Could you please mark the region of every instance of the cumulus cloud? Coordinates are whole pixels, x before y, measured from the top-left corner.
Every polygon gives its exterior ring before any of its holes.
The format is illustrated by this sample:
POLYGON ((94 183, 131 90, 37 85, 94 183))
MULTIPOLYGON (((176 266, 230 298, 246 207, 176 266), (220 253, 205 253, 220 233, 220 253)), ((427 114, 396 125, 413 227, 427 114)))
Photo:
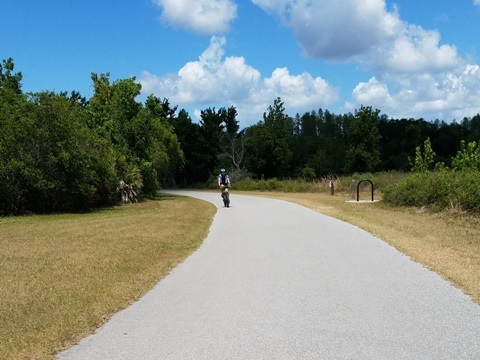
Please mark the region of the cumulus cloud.
POLYGON ((255 123, 261 120, 261 115, 273 101, 276 97, 281 97, 289 113, 310 111, 315 108, 328 106, 338 101, 338 91, 320 77, 313 77, 307 73, 292 75, 287 68, 279 68, 274 70, 270 77, 263 78, 259 71, 246 63, 244 57, 224 56, 225 37, 211 37, 209 47, 200 55, 197 61, 188 62, 175 74, 160 76, 144 71, 139 78, 144 94, 154 94, 159 97, 169 98, 170 102, 182 108, 209 106, 226 107, 233 105, 237 107, 239 118, 245 125, 255 123))
POLYGON ((167 23, 172 25, 177 26, 200 33, 213 34, 223 33, 229 30, 229 24, 237 15, 237 6, 233 1, 229 0, 154 0, 155 3, 163 9, 161 19, 167 23))
POLYGON ((244 57, 228 57, 224 59, 224 46, 226 42, 225 38, 215 36, 211 38, 209 47, 200 55, 197 61, 188 62, 175 74, 171 74, 161 77, 145 72, 141 75, 142 92, 155 94, 170 98, 171 102, 182 106, 201 105, 220 102, 240 102, 249 97, 249 92, 258 86, 261 76, 259 71, 246 64, 244 57))
POLYGON ((346 107, 350 112, 360 104, 367 104, 380 109, 385 113, 394 118, 406 117, 436 119, 462 120, 464 116, 472 116, 480 112, 480 67, 476 65, 466 65, 446 74, 425 73, 404 78, 396 82, 392 82, 394 89, 390 90, 385 82, 380 82, 374 78, 365 83, 361 83, 352 91, 352 102, 346 103, 346 107))
MULTIPOLYGON (((441 43, 441 34, 436 30, 429 30, 402 20, 400 10, 394 6, 388 9, 385 0, 345 0, 341 1, 321 0, 250 0, 253 4, 279 19, 282 24, 290 29, 306 57, 322 59, 331 62, 350 62, 371 73, 371 78, 361 82, 351 90, 351 97, 342 110, 351 111, 363 104, 375 106, 390 116, 397 117, 407 116, 451 119, 456 116, 471 116, 480 111, 480 81, 478 67, 461 58, 455 46, 441 43)), ((177 73, 158 76, 145 71, 141 77, 144 93, 152 93, 166 97, 180 106, 198 106, 217 104, 221 106, 236 105, 239 111, 239 117, 247 118, 250 114, 261 114, 277 96, 281 97, 290 114, 334 105, 339 99, 339 91, 324 79, 307 73, 291 74, 292 69, 278 68, 264 78, 258 70, 247 64, 245 58, 238 56, 224 56, 225 37, 212 37, 210 45, 199 58, 184 65, 177 73)), ((167 23, 201 33, 216 34, 228 31, 229 25, 237 15, 236 0, 153 0, 163 9, 162 18, 167 23)), ((480 6, 480 0, 473 0, 473 5, 480 6)))
POLYGON ((291 28, 305 55, 311 57, 334 61, 352 61, 357 62, 370 69, 378 71, 408 72, 413 73, 434 69, 435 71, 453 68, 460 62, 455 47, 447 45, 439 45, 441 35, 436 31, 427 31, 418 26, 411 25, 402 21, 397 10, 388 11, 384 0, 345 0, 341 2, 335 2, 328 0, 309 1, 305 0, 284 0, 280 1, 266 0, 252 0, 252 2, 266 11, 277 15, 285 25, 291 28))
POLYGON ((309 74, 305 72, 299 75, 290 75, 288 68, 277 68, 272 74, 270 78, 264 78, 264 90, 268 94, 270 99, 280 96, 288 106, 298 109, 305 109, 306 112, 313 109, 320 104, 333 104, 338 98, 338 92, 334 89, 323 79, 319 77, 314 78, 309 74))
POLYGON ((433 72, 451 70, 459 65, 461 61, 454 46, 444 45, 439 45, 440 39, 440 34, 436 31, 427 31, 418 26, 410 25, 405 30, 393 43, 386 54, 384 63, 380 62, 378 68, 384 71, 389 71, 397 73, 414 73, 433 72))
MULTIPOLYGON (((252 2, 270 14, 277 16, 284 25, 290 28, 306 56, 336 62, 348 62, 359 64, 364 70, 372 72, 373 76, 369 80, 359 83, 352 91, 351 101, 345 103, 344 110, 353 111, 362 104, 375 106, 392 117, 421 117, 450 119, 477 114, 480 108, 480 85, 479 68, 460 57, 455 46, 441 43, 441 34, 436 30, 428 30, 414 24, 410 24, 402 20, 399 10, 395 7, 387 9, 385 0, 346 0, 339 2, 324 0, 311 1, 307 0, 252 0, 252 2)), ((474 5, 480 5, 480 0, 474 0, 474 5)))
POLYGON ((377 46, 394 38, 402 30, 402 23, 396 12, 386 12, 384 0, 345 0, 341 1, 319 0, 315 1, 301 0, 284 0, 280 1, 264 0, 252 0, 252 2, 266 11, 277 15, 285 25, 291 28, 298 42, 307 56, 332 60, 349 60, 360 55, 368 53, 377 46))
POLYGON ((390 94, 387 85, 378 81, 374 76, 367 82, 361 82, 353 91, 353 96, 356 101, 356 103, 373 105, 382 104, 382 107, 388 106, 389 108, 395 107, 395 101, 390 94))

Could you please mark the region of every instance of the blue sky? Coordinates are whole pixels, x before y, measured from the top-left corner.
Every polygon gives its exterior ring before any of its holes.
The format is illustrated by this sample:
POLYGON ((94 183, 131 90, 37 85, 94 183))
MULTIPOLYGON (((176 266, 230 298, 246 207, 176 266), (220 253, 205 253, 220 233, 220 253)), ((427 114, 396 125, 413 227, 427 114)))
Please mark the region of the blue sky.
POLYGON ((276 97, 281 97, 290 116, 321 108, 338 114, 356 111, 362 104, 377 108, 390 117, 437 119, 449 122, 480 113, 480 0, 340 0, 85 0, 81 2, 64 0, 2 0, 0 15, 0 59, 13 58, 17 70, 23 73, 23 88, 25 92, 47 90, 59 92, 76 90, 89 99, 93 94, 90 72, 109 73, 112 81, 133 77, 143 85, 140 101, 150 94, 169 99, 171 103, 187 110, 193 119, 198 119, 199 111, 211 107, 236 107, 242 127, 257 123, 276 97))

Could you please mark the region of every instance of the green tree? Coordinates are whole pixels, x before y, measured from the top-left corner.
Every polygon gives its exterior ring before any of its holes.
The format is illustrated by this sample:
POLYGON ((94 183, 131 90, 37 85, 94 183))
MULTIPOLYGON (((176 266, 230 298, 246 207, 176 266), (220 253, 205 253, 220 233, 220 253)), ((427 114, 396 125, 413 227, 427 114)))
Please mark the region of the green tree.
POLYGON ((268 112, 263 114, 263 121, 265 126, 267 126, 270 130, 274 131, 277 137, 282 138, 289 140, 293 136, 294 128, 294 122, 292 118, 285 113, 284 103, 279 96, 274 101, 274 103, 267 108, 268 112))
POLYGON ((234 169, 235 176, 240 177, 242 176, 242 171, 241 167, 243 163, 244 149, 244 143, 243 132, 239 132, 239 123, 236 118, 237 114, 237 109, 232 106, 227 109, 222 109, 222 113, 224 125, 221 148, 222 146, 222 151, 219 157, 220 162, 223 167, 234 169))
MULTIPOLYGON (((0 215, 20 212, 23 206, 24 200, 24 189, 20 173, 22 165, 20 159, 13 155, 17 151, 21 145, 20 139, 28 140, 28 128, 26 124, 29 120, 26 117, 28 104, 23 94, 16 90, 21 88, 20 85, 12 87, 11 85, 13 65, 4 60, 2 65, 0 65, 0 215)), ((12 76, 22 80, 20 73, 12 76)))
POLYGON ((414 157, 417 145, 422 142, 422 136, 421 129, 417 122, 413 119, 390 120, 383 118, 380 122, 379 130, 381 135, 381 150, 382 170, 392 170, 409 171, 411 167, 411 163, 410 159, 414 157))
POLYGON ((176 112, 179 106, 171 106, 169 99, 165 98, 163 100, 153 95, 149 95, 145 103, 145 107, 149 109, 154 116, 168 120, 170 122, 176 118, 176 112))
POLYGON ((232 105, 229 109, 221 108, 217 110, 214 108, 207 108, 201 112, 201 119, 199 124, 193 123, 186 110, 181 110, 177 118, 172 118, 171 122, 175 128, 175 132, 179 139, 185 155, 185 161, 181 169, 176 172, 176 181, 185 186, 196 183, 206 182, 216 171, 216 169, 222 166, 231 169, 238 169, 242 161, 242 140, 237 119, 237 110, 232 105))
POLYGON ((207 168, 209 174, 212 174, 217 166, 219 161, 218 157, 222 152, 222 143, 225 126, 224 119, 224 113, 222 108, 217 111, 215 108, 208 108, 201 111, 201 116, 200 125, 201 133, 205 142, 204 155, 207 168))
MULTIPOLYGON (((172 125, 156 111, 150 107, 146 106, 127 124, 127 144, 132 161, 140 167, 144 181, 143 186, 143 190, 146 194, 153 195, 158 189, 160 185, 167 177, 172 176, 176 169, 183 161, 183 152, 172 125)), ((146 100, 152 102, 152 95, 146 100)))
POLYGON ((136 101, 141 89, 141 85, 135 81, 134 77, 110 82, 108 73, 99 75, 92 73, 95 92, 89 103, 89 110, 90 118, 88 122, 91 128, 114 145, 119 154, 116 169, 120 179, 131 179, 144 194, 154 194, 166 178, 172 176, 177 166, 180 166, 183 160, 183 153, 173 127, 170 122, 175 115, 176 107, 172 108, 167 99, 161 100, 152 95, 147 98, 144 106, 136 101))
POLYGON ((315 154, 323 145, 317 131, 317 117, 314 111, 310 113, 306 113, 300 117, 298 113, 295 122, 298 130, 294 132, 293 138, 290 142, 291 146, 290 146, 293 156, 292 164, 294 169, 299 170, 302 172, 307 163, 310 163, 311 159, 315 154))
POLYGON ((246 129, 245 138, 245 152, 246 156, 245 163, 247 169, 257 178, 264 178, 283 177, 287 175, 291 157, 292 156, 286 138, 277 136, 276 133, 271 131, 270 127, 262 124, 257 124, 246 129))
POLYGON ((348 148, 346 154, 346 159, 345 172, 349 173, 356 172, 371 172, 376 171, 380 162, 380 137, 379 128, 380 118, 379 116, 380 110, 377 109, 373 110, 372 107, 366 107, 362 105, 360 109, 355 111, 355 117, 347 130, 348 148))
POLYGON ((114 159, 112 147, 86 127, 81 106, 67 97, 49 92, 42 92, 30 96, 29 100, 25 100, 14 105, 19 116, 3 124, 6 136, 2 136, 0 150, 2 161, 0 177, 9 191, 0 195, 1 212, 6 213, 68 211, 77 211, 110 204, 116 202, 116 175, 113 169, 114 159))
POLYGON ((193 184, 206 182, 211 174, 210 161, 203 155, 208 152, 209 147, 203 136, 202 130, 199 124, 193 122, 188 113, 183 108, 179 113, 177 117, 173 118, 171 121, 184 153, 184 161, 182 166, 178 167, 176 171, 174 180, 178 183, 185 187, 193 184))
POLYGON ((458 170, 473 170, 480 171, 480 146, 477 142, 473 141, 467 144, 462 139, 460 149, 457 154, 452 160, 452 165, 453 169, 458 170))
POLYGON ((16 94, 22 94, 21 88, 22 72, 15 73, 11 73, 14 71, 14 62, 12 58, 7 59, 2 61, 2 64, 0 64, 0 88, 4 90, 8 89, 9 90, 16 94))
POLYGON ((92 74, 95 92, 89 102, 77 92, 56 94, 48 91, 26 95, 21 93, 21 73, 13 74, 13 62, 10 58, 0 65, 0 184, 0 213, 18 213, 26 211, 42 212, 82 210, 114 203, 118 200, 117 185, 124 179, 147 194, 154 194, 162 181, 176 170, 183 163, 183 154, 169 119, 174 118, 176 108, 172 108, 166 99, 162 100, 149 96, 144 106, 136 100, 141 88, 134 78, 120 80, 110 83, 109 74, 92 74))
POLYGON ((274 100, 273 106, 271 104, 263 115, 263 121, 255 125, 245 129, 245 138, 244 142, 245 156, 245 165, 248 171, 258 178, 286 177, 290 175, 291 163, 293 156, 292 152, 290 148, 294 137, 294 131, 295 125, 293 119, 288 116, 285 112, 284 104, 279 97, 274 100))
POLYGON ((435 153, 432 148, 430 138, 428 138, 424 141, 423 152, 420 146, 416 146, 416 151, 415 162, 412 171, 416 173, 425 173, 434 169, 435 165, 435 153))
POLYGON ((354 119, 352 114, 340 115, 335 115, 327 110, 323 111, 320 109, 317 116, 318 128, 321 146, 310 160, 309 163, 315 170, 318 175, 337 174, 341 174, 344 169, 346 148, 346 130, 354 119))
POLYGON ((461 141, 467 138, 467 130, 455 121, 447 123, 443 121, 435 125, 434 135, 430 138, 432 146, 435 150, 436 154, 436 160, 438 163, 442 162, 449 165, 450 159, 460 150, 459 146, 461 141))
POLYGON ((465 140, 468 142, 476 141, 479 142, 480 140, 480 114, 477 114, 470 119, 466 118, 463 119, 462 125, 466 130, 468 132, 468 136, 465 140))

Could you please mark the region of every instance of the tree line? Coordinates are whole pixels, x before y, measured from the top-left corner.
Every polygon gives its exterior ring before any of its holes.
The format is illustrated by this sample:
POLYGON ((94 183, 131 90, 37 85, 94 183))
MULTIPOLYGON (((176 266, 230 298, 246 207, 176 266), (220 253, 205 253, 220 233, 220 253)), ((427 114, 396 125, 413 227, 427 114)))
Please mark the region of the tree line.
POLYGON ((418 147, 423 145, 426 139, 430 139, 435 155, 435 161, 450 166, 452 159, 460 150, 462 141, 468 143, 480 140, 480 115, 463 119, 461 123, 437 121, 429 122, 423 119, 390 119, 385 115, 380 115, 380 110, 367 106, 362 106, 353 113, 339 115, 321 109, 292 117, 286 114, 283 101, 277 97, 263 115, 263 119, 256 124, 240 130, 237 121, 235 107, 201 111, 201 123, 195 124, 184 110, 171 120, 185 154, 185 167, 175 174, 176 184, 188 185, 210 181, 217 168, 226 167, 239 179, 246 176, 258 179, 276 178, 280 179, 301 177, 310 180, 324 176, 383 171, 410 171, 414 166, 418 147))
POLYGON ((56 93, 49 91, 25 94, 22 90, 22 73, 14 71, 13 59, 6 59, 0 65, 0 215, 34 212, 84 211, 117 203, 122 199, 122 183, 138 197, 154 195, 160 186, 185 186, 212 184, 220 167, 226 167, 235 181, 244 178, 297 178, 314 179, 322 176, 391 170, 408 171, 412 168, 418 146, 429 138, 437 160, 447 165, 460 148, 461 141, 471 142, 480 140, 480 115, 463 119, 461 123, 429 122, 422 119, 390 119, 372 107, 362 106, 353 113, 339 115, 321 109, 292 117, 287 114, 281 98, 275 99, 255 125, 240 129, 236 107, 202 110, 198 122, 192 120, 188 113, 153 95, 148 96, 143 103, 137 101, 142 86, 132 78, 110 81, 109 74, 91 74, 94 92, 89 100, 76 91, 56 93))
POLYGON ((155 194, 163 178, 177 169, 184 162, 184 155, 177 137, 167 118, 174 113, 168 102, 150 95, 143 104, 135 100, 140 93, 141 86, 132 78, 110 82, 109 74, 91 74, 95 94, 87 100, 74 90, 71 94, 46 91, 26 94, 22 92, 22 72, 14 73, 13 59, 6 59, 0 66, 0 214, 38 213, 72 211, 84 211, 94 208, 112 205, 120 201, 120 184, 127 184, 127 188, 136 194, 146 196, 155 194))

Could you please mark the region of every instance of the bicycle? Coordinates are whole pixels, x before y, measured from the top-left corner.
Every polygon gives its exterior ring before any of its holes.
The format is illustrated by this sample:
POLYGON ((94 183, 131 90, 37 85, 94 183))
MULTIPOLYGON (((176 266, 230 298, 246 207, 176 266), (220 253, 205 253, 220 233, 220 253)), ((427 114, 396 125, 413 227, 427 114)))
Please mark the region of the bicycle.
POLYGON ((222 195, 223 202, 225 207, 229 208, 230 204, 229 193, 229 186, 222 185, 221 188, 222 192, 221 197, 222 195))

